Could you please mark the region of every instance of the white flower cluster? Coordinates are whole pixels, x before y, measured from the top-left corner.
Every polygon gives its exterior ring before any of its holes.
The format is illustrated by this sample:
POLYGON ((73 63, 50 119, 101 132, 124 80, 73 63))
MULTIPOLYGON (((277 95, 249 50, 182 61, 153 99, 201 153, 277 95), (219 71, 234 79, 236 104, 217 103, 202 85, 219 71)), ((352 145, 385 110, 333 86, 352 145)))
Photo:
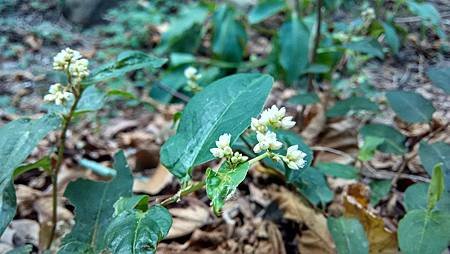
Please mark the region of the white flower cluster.
POLYGON ((53 62, 53 68, 56 70, 69 71, 70 75, 75 79, 75 82, 78 82, 89 75, 88 64, 88 59, 83 59, 81 55, 78 51, 70 49, 71 48, 66 48, 60 52, 54 57, 53 62))
POLYGON ((66 103, 73 95, 72 93, 68 92, 67 92, 66 88, 59 83, 57 83, 49 87, 49 94, 45 95, 44 97, 44 101, 46 101, 50 102, 54 101, 56 105, 62 105, 66 103))
POLYGON ((190 66, 184 70, 184 76, 186 77, 187 81, 187 90, 189 91, 196 92, 201 91, 202 88, 199 86, 198 81, 202 76, 195 67, 190 66))
POLYGON ((211 148, 210 151, 213 155, 214 157, 219 158, 225 158, 230 165, 235 166, 248 160, 248 157, 241 154, 242 153, 236 152, 233 153, 231 146, 230 148, 231 136, 231 135, 227 133, 220 135, 218 142, 217 140, 216 143, 217 148, 211 148))
MULTIPOLYGON (((271 108, 264 110, 261 114, 260 118, 251 118, 251 129, 256 132, 256 138, 258 142, 253 148, 254 153, 259 153, 264 152, 271 158, 280 162, 285 162, 288 167, 292 169, 299 169, 304 167, 306 162, 305 160, 306 154, 298 149, 298 145, 295 145, 288 147, 286 155, 281 155, 273 152, 282 148, 283 143, 277 140, 277 136, 273 129, 291 129, 295 124, 292 116, 286 116, 286 109, 283 107, 279 108, 274 105, 271 108)), ((216 142, 217 148, 210 149, 210 151, 216 158, 226 158, 233 166, 243 162, 247 161, 248 158, 235 151, 234 155, 230 145, 230 134, 222 134, 216 142)))
POLYGON ((50 102, 55 102, 56 105, 63 105, 74 95, 70 91, 72 84, 79 84, 80 81, 89 75, 88 65, 89 63, 87 59, 82 58, 80 52, 67 48, 58 53, 53 59, 53 69, 68 72, 71 78, 71 82, 66 87, 59 83, 50 86, 49 90, 49 94, 44 96, 44 100, 50 102))
POLYGON ((370 25, 371 24, 374 19, 375 21, 376 16, 375 12, 373 8, 368 8, 362 12, 361 15, 363 21, 366 25, 370 25))

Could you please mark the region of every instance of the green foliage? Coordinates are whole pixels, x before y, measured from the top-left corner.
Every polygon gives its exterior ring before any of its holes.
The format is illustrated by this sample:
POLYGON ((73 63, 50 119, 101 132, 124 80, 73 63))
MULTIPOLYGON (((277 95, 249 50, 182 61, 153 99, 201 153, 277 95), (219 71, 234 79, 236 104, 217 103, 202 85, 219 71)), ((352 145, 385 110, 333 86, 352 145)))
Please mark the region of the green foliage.
POLYGON ((356 179, 358 178, 359 170, 356 168, 351 166, 338 163, 331 162, 325 163, 326 162, 316 163, 316 168, 326 175, 339 178, 348 179, 356 179))
POLYGON ((125 51, 118 55, 116 60, 112 62, 105 64, 94 70, 89 79, 84 83, 96 83, 105 81, 112 78, 116 78, 124 75, 129 72, 145 68, 158 68, 162 66, 167 60, 148 55, 142 52, 136 51, 125 51))
POLYGON ((409 123, 425 123, 430 121, 435 110, 431 102, 427 100, 417 93, 397 90, 399 91, 390 91, 386 93, 389 104, 399 118, 409 123))
POLYGON ((380 58, 384 58, 384 53, 382 49, 382 47, 376 39, 372 39, 368 38, 362 40, 356 41, 352 41, 342 46, 345 48, 351 50, 355 52, 361 53, 380 58))
POLYGON ((292 104, 301 105, 307 105, 314 104, 320 102, 320 99, 316 93, 305 93, 303 94, 299 94, 289 99, 288 102, 292 104))
POLYGON ((114 212, 113 216, 115 217, 121 213, 125 211, 127 211, 135 209, 145 212, 148 210, 149 196, 145 195, 134 195, 130 197, 121 197, 115 202, 114 207, 114 212))
POLYGON ((308 199, 312 204, 316 205, 320 204, 324 207, 326 203, 330 202, 333 198, 334 193, 330 189, 325 178, 325 175, 315 168, 309 166, 308 168, 296 171, 295 172, 295 176, 291 177, 291 182, 297 187, 298 191, 308 199))
POLYGON ((450 77, 450 67, 442 66, 433 66, 429 68, 428 68, 426 72, 427 75, 435 86, 439 87, 443 90, 448 94, 450 94, 450 81, 449 83, 450 77))
POLYGON ((335 117, 344 116, 349 113, 351 113, 357 111, 362 111, 362 110, 375 112, 379 110, 378 105, 367 98, 366 97, 352 96, 352 97, 342 100, 337 101, 334 106, 327 111, 326 114, 329 117, 335 117))
POLYGON ((446 184, 448 189, 450 189, 450 159, 448 155, 450 154, 450 145, 442 142, 437 142, 432 144, 428 144, 424 142, 421 142, 419 148, 419 157, 422 164, 429 175, 432 175, 433 170, 434 166, 440 163, 442 164, 443 171, 445 172, 446 178, 446 184))
POLYGON ((380 145, 384 143, 384 138, 382 138, 374 136, 365 136, 363 142, 363 144, 358 153, 358 159, 362 161, 368 161, 372 159, 375 153, 375 152, 380 145))
POLYGON ((289 83, 293 83, 307 67, 308 63, 310 33, 306 25, 299 18, 297 14, 293 14, 290 20, 287 20, 281 27, 278 34, 280 46, 279 54, 278 56, 279 62, 284 72, 286 81, 289 83))
POLYGON ((0 128, 0 209, 0 234, 2 234, 10 222, 13 218, 16 211, 16 199, 15 190, 13 184, 13 175, 16 168, 26 159, 41 140, 50 132, 56 129, 60 124, 60 119, 57 115, 46 115, 41 118, 36 120, 24 119, 15 120, 5 125, 0 128))
POLYGON ((15 169, 13 174, 13 178, 15 178, 25 173, 34 169, 42 168, 42 169, 47 171, 50 170, 51 164, 51 160, 49 156, 46 156, 32 163, 25 164, 20 166, 15 169))
POLYGON ((159 205, 151 206, 146 212, 134 209, 130 210, 125 210, 114 217, 107 229, 105 234, 108 250, 114 253, 155 253, 157 244, 160 241, 167 235, 172 223, 172 219, 170 214, 167 209, 159 205))
POLYGON ((214 159, 209 150, 221 134, 227 133, 231 134, 232 140, 232 144, 241 135, 243 131, 249 127, 251 117, 257 116, 262 110, 263 106, 272 86, 272 80, 271 76, 257 74, 237 74, 216 81, 209 85, 204 90, 193 97, 186 106, 181 117, 176 135, 167 140, 161 149, 161 161, 176 177, 185 179, 189 177, 189 172, 193 167, 214 159))
POLYGON ((386 41, 390 48, 393 54, 398 54, 400 47, 400 40, 395 29, 395 27, 391 24, 384 22, 382 22, 383 27, 386 39, 386 41))
POLYGON ((213 208, 214 214, 219 214, 226 200, 230 198, 235 192, 239 184, 244 181, 250 166, 248 162, 246 162, 233 169, 231 168, 225 163, 216 171, 210 168, 209 167, 206 173, 206 190, 208 197, 211 201, 213 208))
MULTIPOLYGON (((427 183, 417 183, 410 186, 405 190, 403 199, 406 211, 410 211, 418 209, 427 209, 427 200, 429 184, 427 183)), ((450 213, 450 196, 448 192, 444 192, 441 199, 437 203, 435 209, 441 211, 445 212, 450 213)))
POLYGON ((392 185, 391 180, 375 180, 369 183, 371 192, 370 199, 370 203, 371 205, 376 206, 379 202, 382 199, 388 195, 391 189, 392 185))
POLYGON ((434 167, 432 177, 428 191, 428 204, 427 209, 430 210, 434 209, 437 203, 441 198, 445 188, 444 181, 442 166, 441 164, 438 164, 434 167))
POLYGON ((212 51, 217 58, 228 61, 233 62, 240 62, 243 56, 245 48, 247 41, 247 35, 243 23, 237 20, 236 14, 233 9, 226 5, 222 5, 214 14, 212 19, 214 28, 212 42, 212 51))
POLYGON ((337 249, 337 253, 342 254, 360 254, 369 253, 369 245, 364 229, 361 224, 357 219, 349 218, 336 218, 330 217, 327 221, 328 227, 335 243, 337 249))
POLYGON ((364 127, 360 129, 360 133, 365 140, 369 136, 384 139, 383 143, 377 146, 377 149, 385 153, 391 153, 397 155, 401 155, 405 153, 406 149, 404 144, 406 139, 406 137, 398 131, 392 127, 387 125, 381 124, 369 124, 364 126, 364 127))
POLYGON ((79 179, 69 184, 64 194, 75 207, 75 225, 71 232, 63 238, 59 253, 71 253, 78 252, 97 253, 103 250, 109 242, 105 240, 110 235, 105 233, 108 226, 111 223, 114 210, 113 205, 121 196, 131 196, 133 179, 124 154, 121 151, 114 156, 114 168, 117 172, 116 176, 110 182, 99 182, 83 179, 79 179))
POLYGON ((22 246, 9 251, 4 254, 27 254, 32 253, 33 246, 28 244, 23 246, 22 246))
POLYGON ((76 109, 75 114, 80 114, 84 113, 97 111, 101 109, 106 101, 107 95, 101 90, 92 85, 92 86, 87 87, 83 92, 79 101, 76 109))
POLYGON ((281 0, 260 0, 256 6, 250 11, 248 18, 249 23, 251 24, 255 24, 265 20, 266 19, 276 14, 282 10, 287 7, 286 6, 285 1, 281 0))

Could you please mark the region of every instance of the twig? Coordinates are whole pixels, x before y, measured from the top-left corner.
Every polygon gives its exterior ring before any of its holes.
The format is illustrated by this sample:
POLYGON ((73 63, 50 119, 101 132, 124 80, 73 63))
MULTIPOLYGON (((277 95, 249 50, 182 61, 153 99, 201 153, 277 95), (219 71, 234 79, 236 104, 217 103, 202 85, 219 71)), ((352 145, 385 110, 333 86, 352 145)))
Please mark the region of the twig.
POLYGON ((202 182, 197 182, 190 185, 187 188, 183 189, 182 189, 174 195, 164 200, 159 204, 163 206, 167 206, 170 204, 177 202, 183 197, 187 196, 187 195, 196 191, 204 187, 205 183, 204 181, 200 181, 202 182))

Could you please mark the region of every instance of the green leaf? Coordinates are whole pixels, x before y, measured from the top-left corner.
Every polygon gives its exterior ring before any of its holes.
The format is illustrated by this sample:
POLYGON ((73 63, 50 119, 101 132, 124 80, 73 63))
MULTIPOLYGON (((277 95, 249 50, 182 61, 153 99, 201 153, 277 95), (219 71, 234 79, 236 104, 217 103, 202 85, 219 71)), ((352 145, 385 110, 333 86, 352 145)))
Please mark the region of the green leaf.
POLYGON ((384 58, 384 54, 382 48, 382 47, 376 39, 371 39, 367 38, 359 41, 350 42, 346 44, 342 47, 349 49, 355 52, 361 53, 380 58, 384 58))
POLYGON ((92 85, 92 86, 87 87, 83 92, 77 106, 75 114, 79 114, 89 112, 97 111, 101 109, 103 106, 106 100, 107 94, 105 93, 101 90, 92 85))
POLYGON ((208 15, 208 9, 195 5, 185 5, 177 16, 173 16, 170 20, 170 25, 168 30, 161 36, 161 43, 158 49, 161 53, 169 51, 175 52, 194 53, 200 44, 202 35, 202 26, 208 15))
POLYGON ((349 218, 337 218, 329 217, 327 221, 328 227, 335 243, 337 249, 337 253, 342 254, 360 254, 369 253, 369 246, 366 234, 361 224, 357 219, 349 218))
POLYGON ((148 55, 142 52, 138 51, 125 51, 118 55, 116 61, 106 64, 94 70, 89 79, 84 83, 96 83, 104 81, 112 78, 116 78, 124 75, 129 72, 145 68, 153 68, 153 69, 161 67, 166 61, 166 59, 158 58, 154 56, 148 55))
POLYGON ((174 52, 170 54, 170 65, 173 66, 177 66, 182 65, 195 63, 196 61, 196 59, 194 55, 187 53, 182 53, 174 52))
POLYGON ((29 244, 22 246, 9 251, 4 254, 28 254, 32 252, 33 246, 29 244))
POLYGON ((59 253, 84 253, 82 252, 96 253, 101 251, 106 247, 105 238, 107 235, 105 231, 112 219, 114 203, 121 197, 126 196, 131 196, 133 180, 130 170, 127 164, 125 156, 123 152, 119 152, 114 157, 114 168, 118 173, 110 182, 99 182, 83 179, 79 179, 69 184, 64 194, 75 207, 75 225, 70 233, 63 238, 59 253))
POLYGON ((159 82, 160 84, 156 84, 152 85, 150 92, 150 96, 155 99, 163 103, 169 103, 173 97, 174 92, 175 93, 187 83, 187 79, 184 75, 184 67, 180 67, 163 74, 159 82))
POLYGON ((297 187, 298 191, 308 199, 312 204, 317 205, 320 203, 324 207, 326 203, 330 202, 333 198, 333 193, 330 189, 325 178, 324 174, 312 167, 308 167, 308 168, 295 171, 291 182, 297 187))
POLYGON ((248 18, 250 24, 255 24, 260 22, 274 15, 282 10, 286 7, 285 2, 284 0, 261 0, 250 12, 248 18))
POLYGON ((406 140, 406 137, 398 131, 392 127, 387 125, 381 124, 369 124, 364 126, 364 127, 360 129, 360 133, 364 139, 368 136, 376 137, 384 139, 384 142, 377 147, 382 152, 387 153, 391 153, 397 155, 401 155, 405 153, 406 149, 404 144, 406 140))
POLYGON ((375 180, 371 181, 369 185, 371 190, 370 195, 370 202, 372 206, 376 206, 379 202, 382 199, 388 195, 391 189, 391 180, 387 179, 389 180, 375 180))
POLYGON ((172 219, 170 214, 167 209, 159 205, 151 206, 145 213, 139 210, 128 210, 124 211, 114 218, 108 227, 105 235, 108 248, 112 253, 155 253, 158 242, 166 237, 172 224, 172 219))
POLYGON ((365 136, 364 139, 363 144, 359 151, 358 155, 358 159, 362 161, 368 161, 372 159, 374 155, 376 150, 380 145, 384 143, 385 139, 383 138, 372 136, 365 136))
POLYGON ((431 176, 435 165, 441 163, 442 163, 442 167, 444 171, 446 180, 447 186, 450 187, 450 145, 443 142, 437 142, 432 144, 428 144, 424 142, 421 142, 419 148, 419 157, 422 165, 430 176, 431 176))
POLYGON ((441 20, 440 15, 436 8, 430 3, 418 3, 414 1, 410 0, 408 0, 407 3, 408 7, 412 13, 417 15, 421 17, 422 21, 426 24, 435 25, 435 26, 439 25, 441 20))
POLYGON ((428 76, 432 83, 434 85, 441 88, 443 90, 448 94, 450 94, 450 84, 449 79, 450 81, 450 66, 431 66, 431 67, 427 69, 426 74, 428 76))
POLYGON ((42 168, 47 171, 50 170, 51 164, 51 160, 49 156, 46 156, 42 158, 35 162, 23 165, 20 166, 15 169, 13 174, 13 178, 15 178, 25 173, 34 169, 42 168))
POLYGON ((414 210, 407 213, 400 221, 398 229, 398 233, 399 245, 402 253, 409 254, 441 254, 446 248, 450 240, 450 214, 439 211, 414 210))
POLYGON ((440 200, 445 188, 444 182, 444 178, 441 164, 437 164, 434 168, 430 185, 428 192, 428 210, 432 210, 436 205, 439 200, 440 200))
POLYGON ((293 14, 290 20, 286 21, 281 27, 278 35, 280 40, 279 62, 286 76, 287 83, 293 83, 307 67, 308 63, 309 45, 309 40, 310 34, 308 29, 305 24, 301 21, 297 15, 293 14))
POLYGON ((213 27, 212 50, 215 56, 222 60, 233 62, 240 62, 242 59, 247 41, 247 35, 243 23, 237 20, 236 17, 235 11, 227 5, 222 5, 214 14, 212 19, 213 27))
POLYGON ((398 54, 400 47, 400 40, 398 36, 394 26, 388 23, 384 22, 382 22, 383 27, 386 41, 390 48, 393 54, 398 54))
POLYGON ((358 177, 359 170, 356 168, 351 166, 338 163, 330 162, 328 163, 322 162, 316 164, 316 168, 326 175, 339 178, 348 179, 357 179, 358 177))
POLYGON ((26 159, 41 140, 50 132, 60 126, 60 117, 54 114, 50 114, 36 120, 24 119, 19 119, 8 123, 0 128, 0 219, 0 235, 3 233, 7 226, 13 218, 16 211, 16 197, 13 182, 13 174, 15 169, 26 159))
POLYGON ((387 92, 386 96, 389 103, 392 108, 398 117, 404 121, 410 123, 425 123, 430 121, 435 110, 431 102, 427 100, 420 95, 414 92, 401 91, 391 91, 387 92))
POLYGON ((379 110, 378 105, 375 103, 369 100, 368 98, 354 96, 343 100, 337 101, 333 107, 326 112, 327 117, 334 117, 345 116, 347 113, 355 111, 359 111, 363 110, 375 112, 379 110))
POLYGON ((186 178, 191 168, 214 159, 209 150, 215 146, 215 142, 219 136, 225 133, 231 134, 232 138, 232 143, 249 127, 251 118, 257 116, 262 110, 267 97, 270 92, 273 81, 271 77, 267 75, 255 74, 236 74, 216 81, 209 85, 201 92, 195 95, 186 106, 184 110, 178 126, 177 134, 167 140, 161 149, 161 161, 173 174, 179 178, 186 178))
POLYGON ((239 184, 244 181, 250 166, 248 162, 239 165, 239 166, 234 169, 228 167, 227 163, 222 164, 222 165, 217 172, 210 168, 207 169, 206 176, 206 190, 208 197, 211 201, 215 214, 219 214, 226 200, 230 198, 234 193, 239 184))
POLYGON ((148 210, 149 196, 147 195, 134 195, 130 197, 120 197, 120 199, 115 202, 114 207, 114 212, 113 216, 115 217, 121 213, 125 211, 129 211, 135 209, 145 212, 148 210))
POLYGON ((320 102, 320 100, 317 94, 315 93, 307 93, 303 94, 299 94, 289 99, 288 102, 289 103, 297 105, 307 105, 314 104, 320 102))
MULTIPOLYGON (((429 184, 427 183, 417 183, 408 187, 404 193, 404 197, 403 199, 406 211, 411 211, 417 209, 427 209, 427 199, 429 184)), ((442 198, 438 202, 435 208, 435 210, 443 211, 449 213, 450 213, 450 195, 448 192, 444 192, 442 198)))

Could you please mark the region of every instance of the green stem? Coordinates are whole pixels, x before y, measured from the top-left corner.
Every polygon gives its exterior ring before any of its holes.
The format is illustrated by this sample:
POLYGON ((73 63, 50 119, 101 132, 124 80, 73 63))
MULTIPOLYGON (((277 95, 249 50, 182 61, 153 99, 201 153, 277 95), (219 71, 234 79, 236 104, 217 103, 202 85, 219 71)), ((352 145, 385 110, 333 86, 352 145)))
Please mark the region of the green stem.
POLYGON ((51 179, 52 185, 52 228, 51 228, 49 240, 47 245, 47 249, 50 249, 52 243, 55 235, 56 226, 57 222, 58 188, 58 174, 62 165, 64 157, 65 145, 68 128, 70 123, 72 119, 81 96, 81 86, 77 87, 79 88, 74 88, 74 94, 75 98, 73 103, 67 115, 63 117, 63 126, 58 145, 57 160, 55 167, 52 170, 52 175, 51 179))
POLYGON ((257 162, 267 157, 268 157, 269 153, 267 152, 266 152, 262 154, 248 161, 248 162, 250 165, 251 166, 257 162))
POLYGON ((181 198, 186 196, 198 190, 199 190, 205 186, 205 181, 200 181, 202 182, 198 182, 191 184, 185 188, 183 189, 182 189, 174 195, 164 200, 159 204, 163 206, 168 206, 168 205, 179 201, 181 198))

